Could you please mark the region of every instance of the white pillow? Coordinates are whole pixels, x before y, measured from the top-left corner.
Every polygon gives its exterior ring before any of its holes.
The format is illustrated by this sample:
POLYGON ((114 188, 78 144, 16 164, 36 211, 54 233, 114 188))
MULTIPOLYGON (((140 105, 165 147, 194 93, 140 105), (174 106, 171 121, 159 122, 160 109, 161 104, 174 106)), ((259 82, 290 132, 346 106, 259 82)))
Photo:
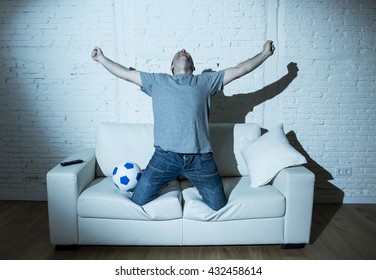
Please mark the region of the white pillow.
POLYGON ((259 187, 269 183, 283 168, 307 163, 306 158, 302 155, 290 145, 286 136, 283 130, 283 126, 280 124, 269 131, 257 139, 253 140, 243 139, 240 145, 240 152, 247 166, 251 182, 250 187, 259 187))

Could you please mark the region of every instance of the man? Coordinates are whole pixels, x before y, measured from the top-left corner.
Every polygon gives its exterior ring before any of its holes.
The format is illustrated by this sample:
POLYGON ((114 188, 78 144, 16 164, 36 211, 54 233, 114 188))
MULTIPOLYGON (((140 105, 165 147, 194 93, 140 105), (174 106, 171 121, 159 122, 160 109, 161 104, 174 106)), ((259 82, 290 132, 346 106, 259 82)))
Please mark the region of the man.
POLYGON ((176 53, 171 64, 171 70, 173 75, 148 73, 129 69, 108 59, 98 47, 94 48, 91 55, 93 59, 101 64, 111 73, 116 76, 141 87, 142 91, 152 97, 152 101, 154 117, 154 139, 155 151, 138 184, 133 194, 132 201, 141 206, 156 198, 163 187, 172 180, 183 174, 196 187, 207 205, 216 211, 225 206, 227 202, 220 177, 212 154, 212 150, 209 138, 209 127, 208 120, 211 97, 230 82, 251 72, 273 54, 275 49, 272 41, 266 41, 261 52, 255 56, 237 65, 218 72, 209 72, 193 75, 195 69, 193 60, 190 54, 184 49, 176 53))

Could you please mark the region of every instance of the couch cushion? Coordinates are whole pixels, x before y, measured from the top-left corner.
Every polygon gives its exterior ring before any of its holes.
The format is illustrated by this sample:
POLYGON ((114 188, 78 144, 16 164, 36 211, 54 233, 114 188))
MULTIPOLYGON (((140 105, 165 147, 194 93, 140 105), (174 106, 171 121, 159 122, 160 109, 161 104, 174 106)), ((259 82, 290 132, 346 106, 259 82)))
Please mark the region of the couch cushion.
POLYGON ((203 221, 222 221, 239 220, 257 218, 263 218, 282 217, 285 213, 285 198, 277 189, 270 185, 267 185, 260 188, 249 188, 250 181, 248 176, 244 177, 240 177, 222 178, 226 196, 228 197, 228 201, 227 205, 218 211, 214 211, 204 203, 201 196, 196 188, 188 181, 183 181, 181 184, 183 189, 184 209, 183 217, 187 219, 203 221))
POLYGON ((158 198, 150 202, 142 207, 131 201, 131 195, 127 192, 119 191, 114 185, 111 177, 96 178, 81 194, 78 199, 78 216, 83 217, 119 219, 140 220, 169 220, 182 218, 181 193, 178 181, 172 181, 162 190, 158 198))

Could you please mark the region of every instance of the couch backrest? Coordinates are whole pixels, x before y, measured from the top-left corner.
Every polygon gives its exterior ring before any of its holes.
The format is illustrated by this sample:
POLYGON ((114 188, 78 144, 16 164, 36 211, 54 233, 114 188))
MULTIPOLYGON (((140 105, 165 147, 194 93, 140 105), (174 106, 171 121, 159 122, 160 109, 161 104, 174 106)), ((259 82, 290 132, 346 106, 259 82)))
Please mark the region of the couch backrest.
MULTIPOLYGON (((106 176, 112 176, 112 172, 115 166, 126 161, 132 161, 136 163, 143 169, 146 167, 154 151, 153 140, 153 124, 140 124, 112 123, 107 122, 100 123, 97 129, 96 142, 96 156, 99 169, 98 173, 102 173, 106 176)), ((260 127, 256 124, 210 124, 210 136, 215 160, 221 176, 231 176, 248 175, 247 169, 239 151, 239 141, 245 138, 250 139, 257 139, 260 135, 260 127)))

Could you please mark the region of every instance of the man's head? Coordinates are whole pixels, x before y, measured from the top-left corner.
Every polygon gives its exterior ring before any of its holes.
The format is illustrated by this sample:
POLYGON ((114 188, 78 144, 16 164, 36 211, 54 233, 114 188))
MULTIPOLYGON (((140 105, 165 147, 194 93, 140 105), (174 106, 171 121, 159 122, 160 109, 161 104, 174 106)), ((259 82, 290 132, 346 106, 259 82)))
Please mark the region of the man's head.
POLYGON ((192 74, 195 69, 192 57, 191 56, 185 49, 182 49, 182 50, 176 53, 172 61, 171 66, 171 70, 173 74, 192 74))

